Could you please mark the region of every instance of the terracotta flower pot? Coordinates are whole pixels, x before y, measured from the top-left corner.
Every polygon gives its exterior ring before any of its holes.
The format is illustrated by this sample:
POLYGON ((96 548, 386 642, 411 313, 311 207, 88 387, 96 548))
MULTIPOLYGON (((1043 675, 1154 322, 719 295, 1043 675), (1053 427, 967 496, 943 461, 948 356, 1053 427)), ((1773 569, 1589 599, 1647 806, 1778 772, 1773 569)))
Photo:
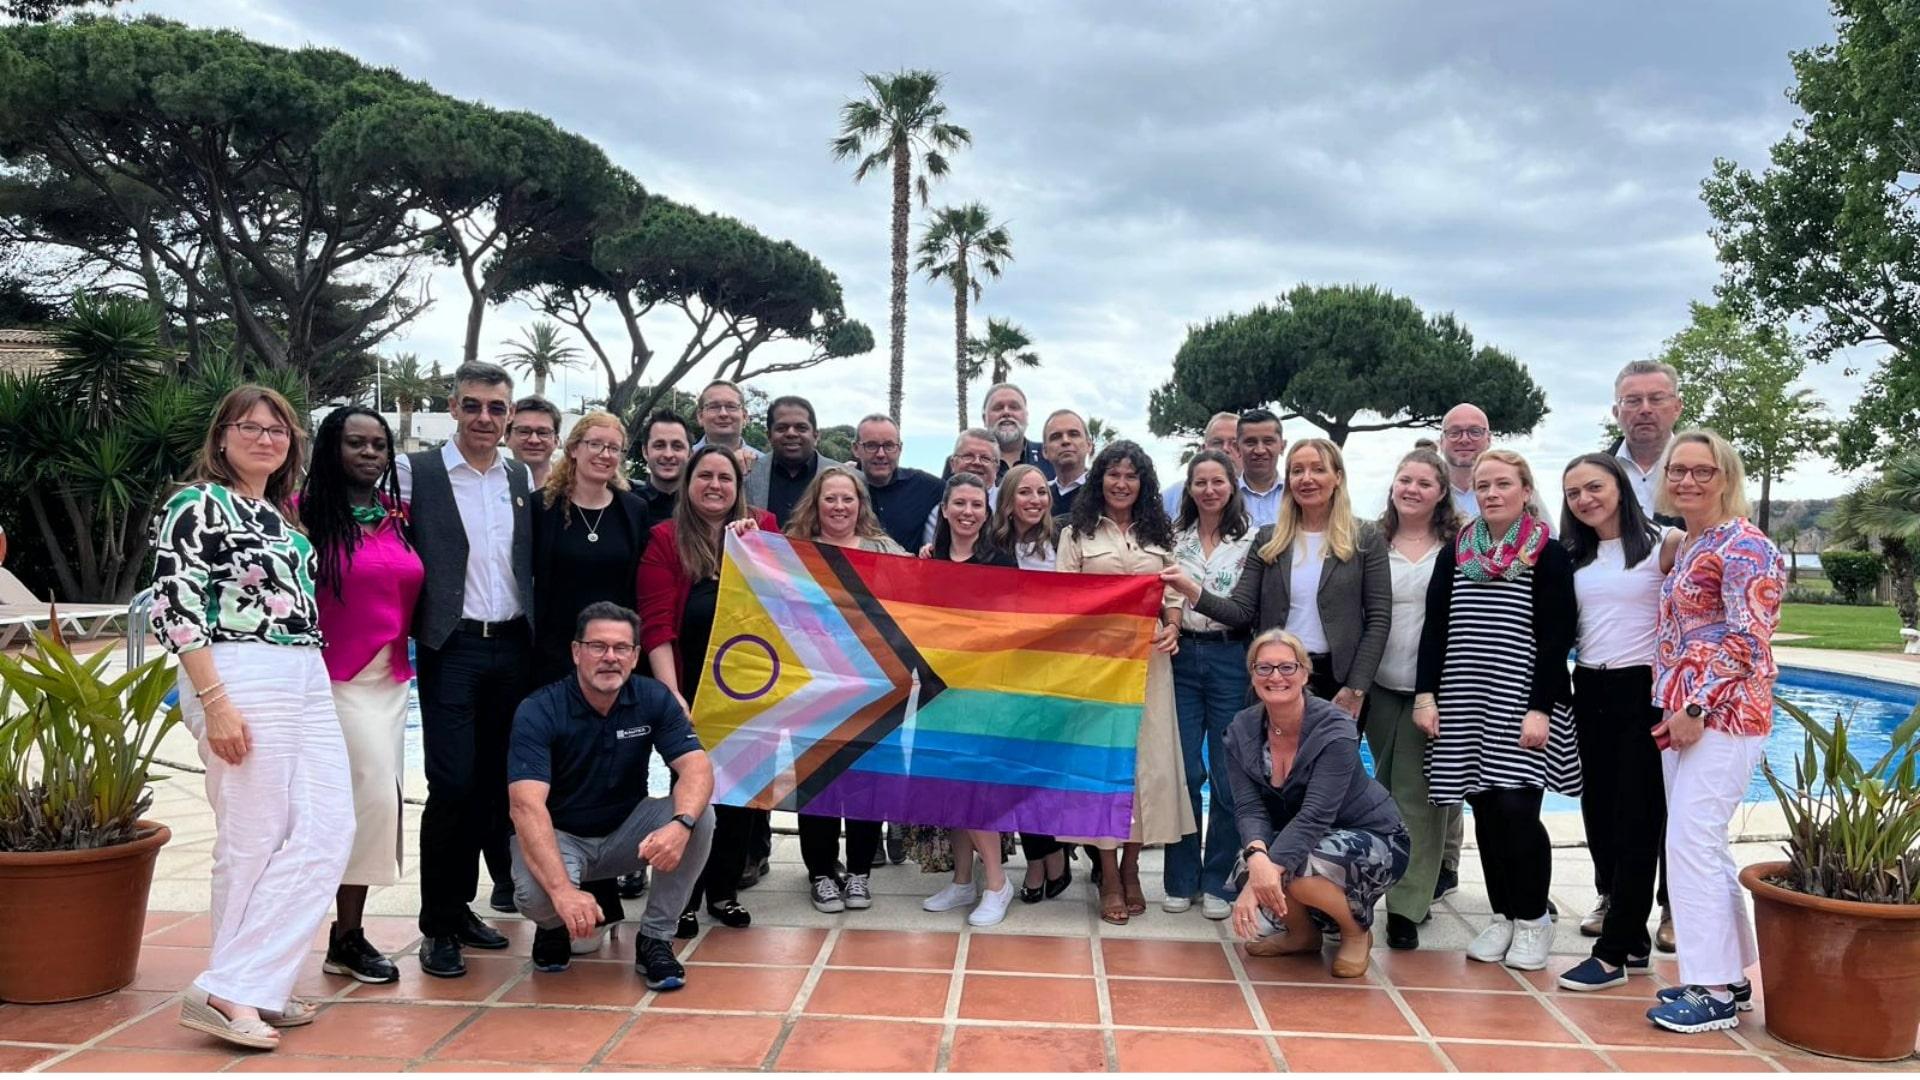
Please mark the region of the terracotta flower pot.
POLYGON ((0 936, 0 1001, 34 1003, 65 1001, 113 992, 128 985, 136 975, 154 866, 159 850, 172 836, 167 826, 141 821, 152 833, 129 843, 96 849, 34 853, 0 852, 0 927, 11 928, 0 936))
POLYGON ((1823 1055, 1869 1061, 1891 1061, 1914 1055, 1920 1023, 1920 905, 1873 904, 1809 896, 1770 883, 1765 879, 1786 873, 1787 862, 1751 864, 1740 872, 1741 883, 1752 893, 1765 999, 1766 1031, 1784 1043, 1823 1055))

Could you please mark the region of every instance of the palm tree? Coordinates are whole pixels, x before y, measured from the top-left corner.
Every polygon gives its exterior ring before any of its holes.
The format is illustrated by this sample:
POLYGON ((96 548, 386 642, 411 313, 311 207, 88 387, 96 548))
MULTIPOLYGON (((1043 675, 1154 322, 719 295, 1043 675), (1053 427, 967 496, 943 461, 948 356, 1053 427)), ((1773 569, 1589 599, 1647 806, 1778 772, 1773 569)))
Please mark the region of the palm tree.
POLYGON ((1870 550, 1876 541, 1892 578, 1894 603, 1904 628, 1920 628, 1920 596, 1916 595, 1916 548, 1920 548, 1920 451, 1909 451, 1889 463, 1880 477, 1860 485, 1844 494, 1822 518, 1820 523, 1830 531, 1830 546, 1870 550))
POLYGON ((1102 419, 1094 416, 1087 416, 1086 421, 1086 433, 1092 446, 1092 450, 1096 454, 1110 443, 1121 437, 1117 430, 1102 419))
POLYGON ((399 421, 398 439, 401 450, 410 444, 413 413, 425 399, 430 399, 437 392, 439 380, 421 371, 418 355, 406 352, 396 357, 382 375, 382 392, 398 413, 399 421))
POLYGON ((959 425, 963 430, 968 424, 967 391, 969 376, 967 325, 968 295, 977 301, 982 293, 982 277, 1000 277, 1003 263, 1012 259, 1010 235, 1004 225, 993 224, 988 208, 977 202, 958 207, 944 207, 936 212, 923 233, 915 266, 932 280, 947 280, 954 288, 957 408, 959 425))
POLYGON ((1040 367, 1041 357, 1031 350, 1032 341, 1022 328, 1005 319, 989 318, 987 335, 968 339, 968 379, 978 379, 986 366, 991 365, 990 385, 1008 381, 1013 366, 1029 369, 1040 367))
POLYGON ((856 183, 882 165, 891 165, 892 179, 889 413, 896 423, 900 420, 903 401, 910 195, 916 184, 911 168, 916 152, 923 158, 917 188, 923 207, 929 200, 928 177, 944 177, 948 171, 947 153, 971 143, 968 130, 945 121, 947 106, 938 99, 941 80, 934 72, 902 71, 887 76, 863 75, 869 91, 865 98, 847 101, 842 107, 840 135, 830 143, 835 160, 859 159, 853 175, 856 183))
POLYGON ((579 350, 565 343, 560 326, 552 322, 541 320, 524 329, 522 340, 500 342, 508 350, 499 357, 508 367, 530 374, 533 379, 533 394, 544 397, 547 378, 558 370, 575 366, 581 354, 579 350))

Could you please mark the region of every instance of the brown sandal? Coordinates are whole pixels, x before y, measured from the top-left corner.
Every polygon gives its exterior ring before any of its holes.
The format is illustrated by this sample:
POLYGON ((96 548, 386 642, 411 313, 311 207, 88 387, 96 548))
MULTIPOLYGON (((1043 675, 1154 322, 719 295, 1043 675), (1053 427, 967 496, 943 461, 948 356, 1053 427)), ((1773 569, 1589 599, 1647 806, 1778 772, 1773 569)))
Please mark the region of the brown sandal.
POLYGON ((1131 916, 1137 916, 1145 913, 1147 905, 1139 878, 1137 863, 1130 869, 1123 864, 1120 874, 1127 912, 1131 916))
POLYGON ((1115 925, 1126 925, 1129 920, 1128 906, 1119 882, 1109 877, 1103 877, 1099 885, 1100 916, 1103 921, 1115 925))

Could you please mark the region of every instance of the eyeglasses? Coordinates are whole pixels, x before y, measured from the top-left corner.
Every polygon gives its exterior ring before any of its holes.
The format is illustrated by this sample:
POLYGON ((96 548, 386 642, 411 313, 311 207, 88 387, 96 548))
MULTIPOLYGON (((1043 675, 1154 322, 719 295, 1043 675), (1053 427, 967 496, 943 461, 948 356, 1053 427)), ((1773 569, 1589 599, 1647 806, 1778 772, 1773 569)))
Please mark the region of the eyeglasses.
POLYGON ((890 454, 897 453, 901 448, 901 443, 894 441, 865 441, 858 444, 858 449, 871 454, 883 453, 890 454))
POLYGON ((611 454, 616 456, 624 451, 624 446, 620 444, 598 440, 583 440, 579 445, 588 451, 590 456, 597 456, 611 454))
POLYGON ((744 406, 729 402, 709 402, 700 405, 700 411, 727 414, 744 412, 744 406))
POLYGON ((1678 483, 1690 477, 1698 484, 1708 484, 1722 471, 1716 466, 1704 465, 1697 466, 1669 465, 1665 471, 1666 479, 1672 483, 1678 483))
POLYGON ((510 414, 510 407, 506 402, 500 401, 483 402, 472 398, 463 398, 459 404, 460 412, 474 417, 484 412, 488 415, 497 418, 504 418, 510 414))
POLYGON ((1482 426, 1469 426, 1465 427, 1451 427, 1443 430, 1443 436, 1449 440, 1456 440, 1464 438, 1478 439, 1486 437, 1489 433, 1489 429, 1482 426))
POLYGON ((989 465, 997 461, 997 456, 989 454, 958 454, 954 456, 956 460, 966 464, 989 465))
POLYGON ((1284 662, 1277 664, 1261 662, 1253 665, 1253 671, 1256 676, 1266 678, 1276 675, 1289 678, 1298 675, 1303 666, 1296 662, 1284 662))
POLYGON ((264 426, 248 421, 228 423, 227 427, 237 430, 247 439, 254 442, 269 441, 285 441, 291 438, 291 429, 285 426, 264 426))
POLYGON ((1632 395, 1618 399, 1617 403, 1623 410, 1635 411, 1645 406, 1651 406, 1655 408, 1663 407, 1676 400, 1677 394, 1661 392, 1648 395, 1632 395))
POLYGON ((522 425, 515 425, 509 430, 516 436, 527 439, 551 441, 556 437, 556 430, 547 428, 533 427, 522 425))
POLYGON ((637 647, 631 643, 611 643, 600 641, 576 641, 575 643, 591 656, 597 658, 602 658, 610 653, 619 659, 626 659, 634 655, 637 647))

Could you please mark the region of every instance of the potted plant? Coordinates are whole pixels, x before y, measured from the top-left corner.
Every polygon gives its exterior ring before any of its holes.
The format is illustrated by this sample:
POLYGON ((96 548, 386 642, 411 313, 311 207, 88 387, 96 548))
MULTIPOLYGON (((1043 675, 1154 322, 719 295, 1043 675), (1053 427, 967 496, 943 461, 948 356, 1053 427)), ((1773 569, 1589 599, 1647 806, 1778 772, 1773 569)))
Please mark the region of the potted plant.
POLYGON ((0 655, 0 928, 0 1002, 53 1002, 97 995, 126 987, 136 973, 154 863, 171 834, 165 826, 142 818, 152 802, 150 767, 161 739, 179 720, 180 710, 164 701, 174 678, 162 657, 111 679, 101 675, 112 650, 102 650, 86 660, 77 659, 56 634, 36 634, 33 647, 17 659, 0 655))
POLYGON ((1849 719, 1837 716, 1830 732, 1793 704, 1776 700, 1779 707, 1806 728, 1806 742, 1790 787, 1768 766, 1763 771, 1787 818, 1786 861, 1753 864, 1742 871, 1739 880, 1752 893, 1766 1007, 1766 1030, 1781 1041, 1822 1055, 1885 1062, 1913 1055, 1920 1026, 1920 773, 1914 736, 1920 729, 1919 707, 1891 735, 1891 749, 1867 768, 1849 750, 1849 719))

